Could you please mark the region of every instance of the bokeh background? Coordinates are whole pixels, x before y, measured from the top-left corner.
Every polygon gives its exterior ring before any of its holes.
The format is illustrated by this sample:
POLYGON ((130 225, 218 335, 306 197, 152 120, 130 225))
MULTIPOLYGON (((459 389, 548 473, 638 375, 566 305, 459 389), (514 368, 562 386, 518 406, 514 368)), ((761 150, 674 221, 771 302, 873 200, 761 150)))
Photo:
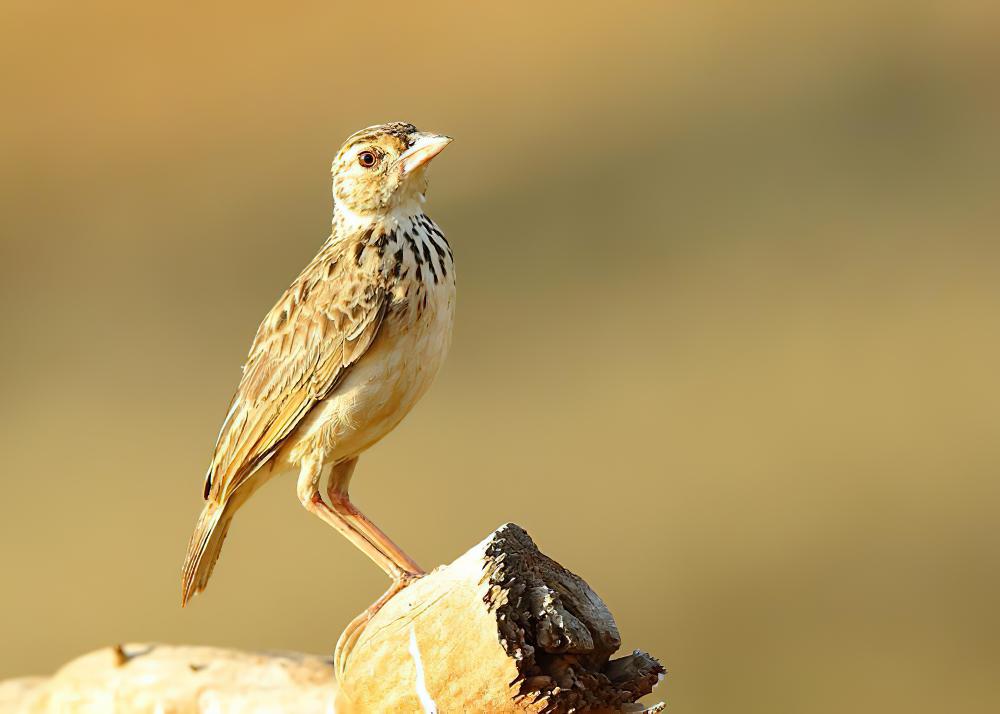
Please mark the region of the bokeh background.
POLYGON ((297 503, 291 478, 268 486, 240 513, 208 592, 181 611, 178 569, 200 503, 203 472, 256 323, 328 235, 330 159, 346 134, 374 122, 402 118, 457 138, 433 168, 430 210, 454 245, 459 267, 459 310, 453 353, 433 390, 397 431, 361 460, 353 490, 358 502, 426 566, 449 561, 505 520, 524 524, 545 550, 587 578, 616 614, 625 642, 660 656, 671 672, 656 696, 676 712, 994 712, 1000 709, 1000 478, 1000 91, 1000 10, 986 2, 617 2, 612 5, 543 3, 161 3, 4 1, 0 13, 0 292, 3 464, 0 510, 0 676, 46 673, 77 654, 117 641, 150 640, 330 652, 342 625, 384 589, 382 573, 297 503))

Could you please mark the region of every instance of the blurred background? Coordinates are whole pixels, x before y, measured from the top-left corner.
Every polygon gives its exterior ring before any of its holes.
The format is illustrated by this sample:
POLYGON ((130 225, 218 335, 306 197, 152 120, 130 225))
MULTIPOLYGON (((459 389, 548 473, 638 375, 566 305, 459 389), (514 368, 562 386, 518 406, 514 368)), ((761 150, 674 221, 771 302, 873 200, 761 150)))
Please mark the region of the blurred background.
POLYGON ((505 520, 524 525, 544 550, 584 576, 615 612, 625 643, 660 656, 671 673, 655 695, 676 712, 996 712, 1000 706, 1000 570, 1000 378, 1000 10, 986 2, 618 2, 611 6, 546 3, 294 3, 84 3, 5 0, 0 11, 0 293, 3 459, 0 538, 4 571, 0 605, 0 676, 49 673, 73 656, 112 642, 149 640, 330 653, 342 626, 387 586, 381 571, 297 503, 292 479, 272 482, 240 513, 208 592, 180 610, 179 565, 198 510, 205 467, 256 324, 329 234, 329 160, 348 133, 375 122, 401 118, 457 138, 432 171, 430 211, 452 241, 459 267, 459 309, 453 350, 436 386, 400 428, 361 460, 352 491, 358 503, 426 567, 451 560, 505 520))

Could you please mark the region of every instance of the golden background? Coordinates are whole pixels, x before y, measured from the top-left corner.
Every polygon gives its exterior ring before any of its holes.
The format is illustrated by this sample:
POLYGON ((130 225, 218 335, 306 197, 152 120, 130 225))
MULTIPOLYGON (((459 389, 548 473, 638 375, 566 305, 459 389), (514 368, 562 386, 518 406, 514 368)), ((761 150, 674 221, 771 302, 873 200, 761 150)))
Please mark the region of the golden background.
POLYGON ((453 351, 435 387, 401 427, 360 461, 353 492, 358 502, 426 567, 450 560, 507 519, 524 525, 544 549, 587 579, 616 615, 625 643, 659 655, 671 673, 656 694, 675 712, 996 712, 1000 706, 1000 478, 1000 11, 978 2, 872 3, 617 2, 613 4, 339 3, 83 3, 4 0, 0 22, 0 293, 3 457, 0 676, 43 673, 92 648, 119 641, 150 640, 330 652, 341 627, 386 587, 383 573, 297 503, 291 478, 264 489, 239 515, 208 591, 183 612, 179 606, 179 565, 200 504, 203 472, 257 322, 328 235, 330 158, 347 134, 370 123, 401 118, 457 138, 431 171, 430 212, 449 235, 459 264, 459 310, 453 351))

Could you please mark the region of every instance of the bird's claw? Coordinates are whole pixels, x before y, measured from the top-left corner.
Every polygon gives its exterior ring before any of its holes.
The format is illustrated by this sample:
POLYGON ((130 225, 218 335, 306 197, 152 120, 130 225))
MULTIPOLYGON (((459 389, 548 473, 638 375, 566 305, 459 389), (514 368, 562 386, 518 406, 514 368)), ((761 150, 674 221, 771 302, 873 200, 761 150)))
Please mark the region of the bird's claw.
POLYGON ((343 680, 349 658, 368 623, 387 602, 409 585, 425 576, 425 573, 405 573, 396 579, 387 591, 373 604, 349 623, 338 639, 333 656, 336 675, 339 680, 343 680))

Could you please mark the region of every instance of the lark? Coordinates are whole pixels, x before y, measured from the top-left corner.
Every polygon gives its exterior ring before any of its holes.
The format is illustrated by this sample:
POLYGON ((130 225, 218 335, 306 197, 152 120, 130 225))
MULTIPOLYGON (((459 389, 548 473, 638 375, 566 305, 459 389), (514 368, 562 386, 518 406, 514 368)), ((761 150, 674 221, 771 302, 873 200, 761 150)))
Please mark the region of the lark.
POLYGON ((332 164, 334 206, 331 236, 258 326, 235 396, 224 419, 204 485, 205 504, 190 542, 182 572, 182 604, 205 588, 235 513, 270 478, 288 472, 297 473, 297 497, 303 506, 349 539, 392 578, 393 584, 377 603, 348 627, 337 646, 340 651, 386 600, 425 571, 350 502, 349 487, 359 456, 395 428, 430 386, 441 366, 451 341, 456 292, 453 253, 440 228, 424 213, 428 163, 450 143, 450 137, 422 132, 409 123, 395 122, 368 127, 347 138, 332 164))

